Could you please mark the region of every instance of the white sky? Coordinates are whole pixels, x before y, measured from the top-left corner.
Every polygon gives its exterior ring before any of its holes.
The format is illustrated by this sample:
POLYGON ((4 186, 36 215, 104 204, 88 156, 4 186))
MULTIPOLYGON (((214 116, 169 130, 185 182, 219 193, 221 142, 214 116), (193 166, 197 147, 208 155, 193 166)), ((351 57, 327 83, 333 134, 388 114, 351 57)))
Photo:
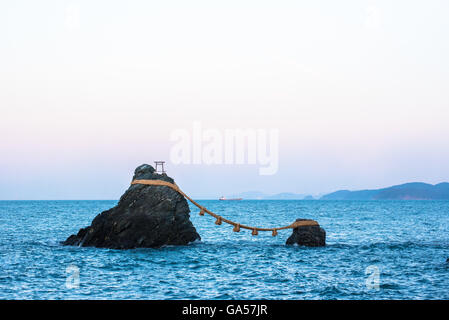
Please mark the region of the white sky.
POLYGON ((117 199, 128 185, 133 169, 140 164, 168 158, 170 132, 179 128, 191 129, 193 121, 201 121, 204 127, 222 130, 236 128, 278 128, 280 132, 279 172, 272 176, 258 176, 258 166, 181 165, 168 167, 169 173, 185 191, 200 199, 251 190, 268 192, 324 193, 344 188, 355 189, 380 187, 412 181, 435 183, 449 180, 449 2, 445 1, 219 1, 44 1, 3 1, 0 7, 0 199, 117 199))

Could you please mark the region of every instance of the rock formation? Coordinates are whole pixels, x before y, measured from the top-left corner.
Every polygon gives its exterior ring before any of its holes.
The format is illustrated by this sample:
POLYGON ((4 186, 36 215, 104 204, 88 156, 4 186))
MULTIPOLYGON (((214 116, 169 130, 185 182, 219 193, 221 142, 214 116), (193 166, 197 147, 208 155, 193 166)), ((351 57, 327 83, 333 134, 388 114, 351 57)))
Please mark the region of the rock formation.
MULTIPOLYGON (((286 244, 288 245, 297 244, 303 246, 317 247, 321 246, 325 246, 325 242, 326 234, 325 230, 319 226, 301 226, 294 228, 291 236, 287 239, 286 244)), ((310 219, 298 219, 295 221, 306 221, 310 219)))
MULTIPOLYGON (((137 184, 130 186, 120 199, 116 206, 97 215, 88 227, 80 229, 76 235, 72 235, 62 243, 66 245, 89 246, 106 248, 125 249, 144 247, 159 247, 165 245, 185 245, 196 240, 200 240, 200 237, 189 218, 190 209, 185 198, 170 188, 162 186, 141 185, 137 184)), ((169 182, 174 183, 173 179, 164 174, 158 174, 152 166, 145 164, 136 168, 133 179, 163 180, 169 182)))

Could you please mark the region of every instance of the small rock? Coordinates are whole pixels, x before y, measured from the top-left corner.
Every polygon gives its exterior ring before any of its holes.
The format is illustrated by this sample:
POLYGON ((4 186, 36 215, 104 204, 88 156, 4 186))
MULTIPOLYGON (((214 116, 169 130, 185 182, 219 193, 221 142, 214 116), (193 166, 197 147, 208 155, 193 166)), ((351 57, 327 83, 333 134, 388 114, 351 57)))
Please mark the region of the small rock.
MULTIPOLYGON (((325 242, 326 234, 325 230, 319 226, 301 226, 294 228, 291 236, 287 239, 286 244, 289 245, 297 244, 303 246, 317 247, 321 246, 325 246, 325 242)), ((314 221, 309 219, 298 219, 295 221, 314 221)))

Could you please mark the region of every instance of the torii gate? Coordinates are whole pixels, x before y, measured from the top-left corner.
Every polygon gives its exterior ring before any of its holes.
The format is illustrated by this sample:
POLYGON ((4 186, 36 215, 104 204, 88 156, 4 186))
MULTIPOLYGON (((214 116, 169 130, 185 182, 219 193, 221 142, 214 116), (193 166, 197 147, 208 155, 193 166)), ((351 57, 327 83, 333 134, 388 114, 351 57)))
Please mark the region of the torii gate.
POLYGON ((158 171, 158 166, 161 166, 161 170, 160 173, 166 173, 166 171, 164 169, 164 165, 165 161, 154 161, 155 165, 155 169, 157 173, 158 171))

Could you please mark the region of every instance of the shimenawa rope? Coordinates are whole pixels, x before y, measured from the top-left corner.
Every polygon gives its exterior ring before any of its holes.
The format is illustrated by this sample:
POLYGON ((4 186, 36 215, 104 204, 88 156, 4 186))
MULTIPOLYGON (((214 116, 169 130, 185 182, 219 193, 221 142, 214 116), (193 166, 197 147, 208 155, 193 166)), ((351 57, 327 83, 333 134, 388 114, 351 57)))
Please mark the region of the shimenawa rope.
POLYGON ((143 179, 139 180, 134 180, 130 183, 133 185, 137 184, 157 186, 166 186, 176 191, 190 201, 194 205, 200 209, 199 215, 204 216, 204 213, 207 213, 212 216, 216 218, 215 225, 220 225, 224 222, 234 226, 233 231, 235 232, 239 232, 241 228, 245 229, 252 230, 252 235, 258 235, 258 231, 272 231, 272 236, 276 236, 278 230, 288 229, 292 229, 301 226, 316 226, 320 225, 314 220, 297 221, 289 225, 283 227, 271 228, 262 228, 249 226, 234 222, 212 212, 206 208, 202 206, 192 199, 187 195, 175 184, 166 181, 160 180, 146 180, 143 179))

